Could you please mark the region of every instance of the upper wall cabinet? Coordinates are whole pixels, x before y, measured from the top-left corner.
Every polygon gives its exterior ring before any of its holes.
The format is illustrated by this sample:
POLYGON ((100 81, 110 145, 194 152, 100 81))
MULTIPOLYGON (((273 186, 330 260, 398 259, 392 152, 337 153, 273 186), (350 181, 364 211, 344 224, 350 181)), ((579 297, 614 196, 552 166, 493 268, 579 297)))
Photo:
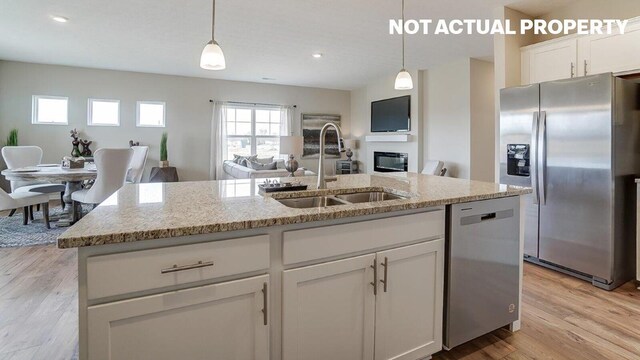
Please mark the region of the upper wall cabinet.
POLYGON ((640 22, 636 22, 628 25, 624 34, 606 35, 595 35, 578 38, 578 55, 581 60, 579 66, 579 75, 588 75, 608 72, 621 73, 640 69, 640 22))
POLYGON ((576 72, 577 54, 577 45, 575 39, 556 41, 546 44, 529 48, 521 52, 522 60, 522 70, 521 74, 523 84, 535 83, 575 77, 576 72))
POLYGON ((578 36, 573 35, 536 44, 521 48, 521 85, 610 72, 621 73, 640 71, 640 42, 640 18, 630 21, 624 34, 578 36))

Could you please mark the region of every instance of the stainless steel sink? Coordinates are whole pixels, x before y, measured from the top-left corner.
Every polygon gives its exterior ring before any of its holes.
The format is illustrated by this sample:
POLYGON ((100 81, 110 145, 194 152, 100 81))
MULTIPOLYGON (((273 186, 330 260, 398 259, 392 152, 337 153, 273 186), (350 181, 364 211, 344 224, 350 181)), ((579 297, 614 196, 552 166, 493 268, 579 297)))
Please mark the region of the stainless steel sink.
POLYGON ((343 205, 348 204, 332 196, 317 196, 315 197, 303 197, 299 198, 279 199, 278 201, 284 205, 293 208, 315 208, 326 207, 330 206, 343 205))
POLYGON ((388 200, 404 199, 405 197, 385 192, 379 191, 377 192, 365 192, 334 195, 292 198, 284 199, 278 199, 279 202, 288 207, 295 208, 319 208, 331 206, 370 202, 376 202, 388 200))
POLYGON ((381 201, 389 200, 404 199, 404 197, 397 195, 385 192, 367 192, 346 194, 336 195, 337 198, 344 200, 350 203, 378 202, 381 201))

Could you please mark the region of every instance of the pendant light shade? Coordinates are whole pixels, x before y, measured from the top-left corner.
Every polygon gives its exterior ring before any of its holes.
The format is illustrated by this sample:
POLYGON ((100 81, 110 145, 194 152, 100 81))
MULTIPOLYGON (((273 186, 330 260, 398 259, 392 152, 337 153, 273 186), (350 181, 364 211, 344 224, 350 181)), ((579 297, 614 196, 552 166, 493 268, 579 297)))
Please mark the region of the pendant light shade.
POLYGON ((200 63, 200 67, 207 70, 222 70, 226 68, 226 64, 223 52, 220 46, 215 40, 214 32, 215 28, 215 0, 212 0, 213 4, 212 9, 212 34, 211 39, 204 48, 201 55, 200 63))
POLYGON ((413 89, 413 84, 411 76, 409 72, 404 69, 402 69, 398 74, 395 81, 395 90, 408 90, 413 89))
POLYGON ((405 21, 404 12, 404 0, 402 0, 402 24, 403 28, 402 35, 402 68, 398 74, 395 81, 395 87, 394 85, 395 90, 409 90, 413 89, 413 84, 411 76, 409 72, 405 68, 405 44, 404 19, 405 21))
POLYGON ((222 50, 220 46, 212 39, 205 47, 202 52, 201 56, 200 65, 201 68, 209 70, 221 70, 225 69, 226 65, 224 55, 222 50))

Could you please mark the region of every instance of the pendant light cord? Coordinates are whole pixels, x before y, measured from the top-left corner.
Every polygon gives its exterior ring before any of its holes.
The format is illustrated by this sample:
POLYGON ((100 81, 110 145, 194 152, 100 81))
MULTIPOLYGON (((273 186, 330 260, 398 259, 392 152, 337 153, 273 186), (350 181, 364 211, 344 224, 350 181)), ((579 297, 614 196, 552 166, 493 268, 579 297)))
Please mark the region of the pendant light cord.
POLYGON ((212 41, 215 41, 214 33, 215 27, 215 8, 216 10, 215 0, 212 0, 213 4, 212 11, 212 41))
POLYGON ((405 26, 405 21, 404 10, 405 6, 404 4, 404 0, 402 0, 402 68, 404 71, 405 67, 405 30, 404 32, 405 26))

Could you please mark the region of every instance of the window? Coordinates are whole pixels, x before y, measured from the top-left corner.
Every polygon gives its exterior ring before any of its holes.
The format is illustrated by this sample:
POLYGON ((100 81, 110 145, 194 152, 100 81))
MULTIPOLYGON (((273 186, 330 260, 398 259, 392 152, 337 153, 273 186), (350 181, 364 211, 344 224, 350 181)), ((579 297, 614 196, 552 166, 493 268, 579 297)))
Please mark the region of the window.
POLYGON ((119 100, 90 99, 88 101, 88 125, 93 126, 120 126, 119 111, 119 100))
POLYGON ((136 125, 139 127, 165 127, 165 103, 158 101, 137 101, 137 120, 136 125))
MULTIPOLYGON (((254 196, 256 193, 255 187, 252 187, 251 179, 237 179, 235 180, 231 180, 225 181, 222 185, 222 196, 226 198, 239 197, 247 197, 254 196)), ((257 186, 257 183, 254 183, 254 186, 257 186)))
POLYGON ((68 98, 64 97, 34 95, 32 98, 32 124, 43 124, 66 125, 68 124, 68 98))
POLYGON ((270 157, 279 158, 279 144, 280 128, 281 110, 274 108, 259 107, 229 106, 226 111, 227 139, 227 158, 232 159, 234 154, 246 156, 256 154, 261 158, 270 157))

